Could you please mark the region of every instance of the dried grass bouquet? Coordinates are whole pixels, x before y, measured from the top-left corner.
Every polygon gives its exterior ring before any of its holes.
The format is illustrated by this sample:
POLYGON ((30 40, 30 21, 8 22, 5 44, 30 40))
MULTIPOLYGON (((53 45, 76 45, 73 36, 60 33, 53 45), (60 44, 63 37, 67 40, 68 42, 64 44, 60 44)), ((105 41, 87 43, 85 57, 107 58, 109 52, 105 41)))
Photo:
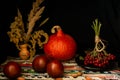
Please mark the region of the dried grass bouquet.
MULTIPOLYGON (((20 49, 20 45, 21 43, 28 44, 28 46, 30 54, 30 58, 31 60, 34 55, 35 55, 36 49, 36 44, 38 44, 41 49, 43 47, 43 43, 44 45, 48 40, 48 34, 43 31, 45 30, 41 30, 33 31, 35 29, 33 29, 37 20, 39 20, 42 16, 42 14, 45 8, 45 6, 40 6, 41 4, 44 0, 35 0, 37 1, 33 2, 32 8, 29 14, 28 15, 27 23, 24 24, 22 17, 22 15, 20 11, 19 10, 18 8, 18 14, 15 18, 14 22, 11 23, 10 28, 12 30, 7 32, 10 39, 10 42, 13 42, 16 46, 19 51, 20 49), (42 36, 45 37, 45 41, 42 41, 41 38, 42 36)), ((49 18, 47 18, 41 22, 39 27, 46 23, 47 22, 49 18)))

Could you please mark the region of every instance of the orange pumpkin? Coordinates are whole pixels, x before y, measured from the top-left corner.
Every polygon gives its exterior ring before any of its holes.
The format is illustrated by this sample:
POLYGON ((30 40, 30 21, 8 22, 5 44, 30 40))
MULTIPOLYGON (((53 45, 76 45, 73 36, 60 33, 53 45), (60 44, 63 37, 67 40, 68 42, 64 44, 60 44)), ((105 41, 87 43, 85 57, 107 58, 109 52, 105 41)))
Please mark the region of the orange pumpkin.
POLYGON ((47 56, 54 59, 63 60, 68 60, 74 57, 77 49, 76 41, 69 35, 64 33, 60 27, 59 26, 55 26, 51 29, 53 30, 57 29, 57 32, 56 33, 51 35, 49 38, 48 42, 44 45, 44 51, 47 56))

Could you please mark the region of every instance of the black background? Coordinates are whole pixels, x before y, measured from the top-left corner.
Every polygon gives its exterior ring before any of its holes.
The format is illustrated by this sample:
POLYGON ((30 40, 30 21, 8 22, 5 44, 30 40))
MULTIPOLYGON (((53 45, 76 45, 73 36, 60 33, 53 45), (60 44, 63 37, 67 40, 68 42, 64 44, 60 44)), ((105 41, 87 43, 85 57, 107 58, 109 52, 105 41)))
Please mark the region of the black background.
MULTIPOLYGON (((77 53, 82 54, 81 51, 94 47, 94 32, 92 28, 91 27, 93 21, 97 18, 102 24, 101 30, 100 37, 105 40, 108 41, 107 50, 112 53, 116 55, 119 59, 120 50, 120 46, 119 48, 120 42, 120 4, 119 0, 45 0, 43 4, 46 6, 43 16, 43 18, 49 17, 50 19, 46 24, 41 27, 41 29, 42 29, 48 33, 50 36, 50 29, 55 25, 60 25, 64 32, 70 35, 76 40, 78 48, 77 53)), ((9 41, 9 38, 6 32, 10 30, 9 25, 10 27, 10 23, 14 21, 14 18, 17 14, 17 8, 19 8, 23 16, 25 22, 27 18, 27 16, 32 7, 32 2, 35 0, 12 0, 4 1, 6 0, 1 0, 0 5, 0 58, 3 58, 9 56, 18 56, 18 52, 14 44, 9 41)))

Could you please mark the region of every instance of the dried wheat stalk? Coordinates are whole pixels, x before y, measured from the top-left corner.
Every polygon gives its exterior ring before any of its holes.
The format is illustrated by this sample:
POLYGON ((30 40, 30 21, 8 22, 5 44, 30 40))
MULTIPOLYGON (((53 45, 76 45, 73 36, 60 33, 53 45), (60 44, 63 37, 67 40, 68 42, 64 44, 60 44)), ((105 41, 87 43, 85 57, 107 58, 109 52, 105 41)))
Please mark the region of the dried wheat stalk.
MULTIPOLYGON (((28 44, 31 57, 30 55, 30 59, 32 59, 32 58, 35 54, 36 50, 35 47, 37 43, 41 49, 44 43, 45 44, 47 42, 48 38, 48 34, 43 31, 44 30, 33 31, 33 29, 37 20, 39 20, 42 16, 42 14, 45 8, 45 6, 40 6, 41 4, 44 0, 35 0, 37 1, 33 2, 32 8, 29 14, 28 15, 28 20, 26 24, 23 23, 22 15, 21 14, 18 8, 18 14, 15 18, 14 22, 10 24, 11 31, 9 31, 7 32, 9 37, 10 37, 10 41, 14 43, 15 43, 15 44, 18 50, 19 49, 20 51, 19 45, 21 42, 24 43, 30 43, 32 44, 28 44), (44 36, 46 39, 45 41, 41 42, 40 38, 42 37, 40 36, 44 36), (24 30, 28 29, 27 30, 27 31, 24 30)), ((46 18, 45 20, 40 23, 40 27, 41 26, 47 22, 49 18, 46 18)))

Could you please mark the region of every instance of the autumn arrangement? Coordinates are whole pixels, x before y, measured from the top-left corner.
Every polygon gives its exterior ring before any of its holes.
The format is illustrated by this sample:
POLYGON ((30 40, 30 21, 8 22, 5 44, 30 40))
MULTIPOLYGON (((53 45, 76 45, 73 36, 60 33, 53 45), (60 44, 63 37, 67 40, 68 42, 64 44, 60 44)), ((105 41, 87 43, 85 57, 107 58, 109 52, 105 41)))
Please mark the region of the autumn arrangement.
MULTIPOLYGON (((22 15, 18 8, 18 14, 15 18, 15 21, 10 25, 11 31, 8 31, 8 36, 10 37, 10 41, 14 43, 16 46, 19 51, 20 49, 20 53, 19 54, 21 59, 27 60, 30 55, 30 62, 32 63, 31 67, 33 68, 35 72, 42 73, 43 73, 47 72, 49 76, 54 77, 52 78, 63 77, 64 75, 64 66, 62 62, 65 61, 69 60, 75 57, 76 52, 77 48, 77 46, 76 42, 73 37, 68 34, 67 34, 62 30, 61 26, 57 25, 53 26, 51 30, 51 34, 52 33, 49 37, 47 33, 42 30, 40 30, 34 31, 36 21, 40 19, 45 8, 44 6, 40 6, 40 4, 44 1, 42 0, 36 0, 33 4, 32 10, 30 12, 28 16, 28 20, 26 24, 23 22, 22 15), (36 47, 37 43, 39 47, 43 49, 44 53, 43 55, 38 55, 34 56, 36 51, 36 47), (45 39, 43 42, 41 39, 42 35, 45 39)), ((21 68, 17 62, 13 62, 9 61, 11 62, 7 63, 3 70, 3 71, 6 76, 7 77, 11 79, 15 79, 19 77, 22 72, 21 73, 21 68), (11 66, 15 66, 14 67, 11 73, 11 66)), ((39 27, 46 23, 46 20, 47 22, 49 18, 47 18, 42 22, 41 22, 39 27)))
POLYGON ((80 55, 76 58, 76 62, 80 65, 83 65, 86 69, 99 70, 106 70, 111 69, 111 67, 114 68, 111 66, 110 66, 111 64, 114 65, 114 62, 116 58, 116 56, 111 53, 109 53, 106 51, 106 47, 107 47, 105 44, 105 40, 101 39, 100 34, 101 26, 103 25, 97 20, 99 19, 95 19, 95 22, 94 20, 92 25, 93 26, 91 26, 94 31, 95 35, 94 38, 94 42, 95 44, 93 49, 87 50, 83 53, 85 53, 85 56, 84 57, 80 55))
MULTIPOLYGON (((62 30, 61 26, 57 25, 53 26, 51 30, 51 34, 52 33, 49 37, 48 34, 41 29, 37 30, 34 29, 35 27, 36 22, 41 18, 45 8, 45 6, 40 6, 44 0, 35 0, 37 1, 33 2, 32 8, 29 14, 28 13, 28 18, 25 24, 22 17, 23 17, 19 9, 18 10, 17 15, 12 23, 11 22, 10 28, 11 30, 7 32, 11 42, 13 42, 16 46, 16 47, 20 52, 20 58, 25 60, 29 58, 32 65, 31 65, 35 72, 39 73, 43 73, 47 72, 50 77, 56 78, 63 77, 64 75, 64 66, 62 62, 70 60, 74 58, 76 58, 77 46, 77 44, 75 40, 71 35, 67 34, 62 30), (44 53, 45 54, 41 55, 35 56, 36 50, 36 45, 43 49, 44 53), (43 36, 45 40, 41 40, 41 39, 43 36)), ((92 29, 94 30, 95 34, 95 46, 93 50, 87 51, 85 57, 81 59, 83 59, 83 64, 80 64, 81 67, 83 65, 89 67, 105 68, 108 66, 109 66, 110 61, 116 60, 115 59, 116 57, 110 53, 107 53, 106 49, 105 51, 106 46, 100 36, 101 23, 97 20, 99 19, 95 19, 95 21, 93 21, 92 29)), ((22 70, 21 71, 21 67, 17 62, 13 62, 9 61, 5 66, 4 65, 3 72, 6 76, 7 77, 11 79, 15 79, 21 76, 22 70), (11 70, 11 65, 13 68, 12 72, 11 70)), ((46 19, 42 21, 38 27, 40 27, 46 23, 47 22, 49 18, 46 18, 46 19)), ((80 55, 78 64, 79 63, 81 62, 80 58, 82 57, 80 55)))
POLYGON ((114 60, 115 60, 115 55, 112 54, 107 52, 106 50, 106 46, 103 41, 100 37, 100 35, 101 23, 97 20, 99 19, 95 19, 95 21, 93 21, 93 23, 92 27, 95 33, 95 46, 93 50, 87 53, 87 55, 85 57, 84 63, 86 66, 90 65, 101 68, 105 68, 110 65, 109 64, 109 63, 114 60))
MULTIPOLYGON (((32 8, 29 14, 28 13, 28 18, 25 24, 23 21, 22 15, 19 9, 18 10, 17 15, 14 20, 15 21, 11 23, 10 28, 12 30, 8 31, 8 35, 10 39, 10 41, 14 43, 19 51, 20 49, 21 51, 21 44, 27 44, 27 49, 28 47, 30 55, 30 59, 31 61, 34 55, 35 55, 36 49, 36 47, 37 43, 40 48, 44 47, 43 46, 43 44, 45 44, 48 40, 48 35, 45 31, 44 33, 44 30, 39 30, 33 31, 33 30, 35 26, 36 20, 37 22, 40 18, 41 19, 43 11, 44 13, 45 6, 40 6, 44 0, 35 0, 37 1, 33 2, 32 8), (45 37, 45 40, 43 41, 42 42, 41 37, 45 37)), ((41 22, 39 26, 40 27, 47 22, 49 18, 47 18, 41 22)), ((24 45, 23 47, 25 47, 24 45)))

